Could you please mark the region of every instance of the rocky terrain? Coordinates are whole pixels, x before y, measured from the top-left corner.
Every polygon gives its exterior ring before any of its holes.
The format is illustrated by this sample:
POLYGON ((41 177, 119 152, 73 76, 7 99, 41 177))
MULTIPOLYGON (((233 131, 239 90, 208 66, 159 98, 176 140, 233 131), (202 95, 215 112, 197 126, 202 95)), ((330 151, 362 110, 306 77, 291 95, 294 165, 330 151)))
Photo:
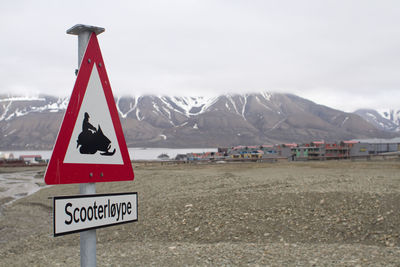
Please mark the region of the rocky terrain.
MULTIPOLYGON (((340 161, 319 162, 251 163, 201 165, 134 165, 136 181, 97 184, 97 193, 124 192, 133 191, 139 194, 139 222, 97 230, 97 261, 99 266, 245 266, 399 266, 400 262, 400 186, 398 161, 374 161, 362 162, 340 161)), ((75 234, 54 238, 52 232, 52 196, 78 194, 78 185, 61 185, 43 189, 36 193, 2 208, 0 218, 0 266, 79 266, 79 234, 75 234)))
MULTIPOLYGON (((334 141, 369 138, 390 138, 396 135, 390 128, 378 128, 372 121, 368 121, 353 113, 347 113, 314 103, 293 94, 265 93, 238 95, 223 95, 216 97, 175 97, 150 95, 137 97, 129 96, 116 98, 116 103, 128 147, 218 147, 223 146, 268 144, 292 142, 309 142, 317 140, 334 141)), ((7 95, 1 95, 0 101, 0 149, 12 150, 43 149, 51 149, 54 144, 64 113, 68 104, 68 99, 49 96, 27 97, 19 97, 7 95)))

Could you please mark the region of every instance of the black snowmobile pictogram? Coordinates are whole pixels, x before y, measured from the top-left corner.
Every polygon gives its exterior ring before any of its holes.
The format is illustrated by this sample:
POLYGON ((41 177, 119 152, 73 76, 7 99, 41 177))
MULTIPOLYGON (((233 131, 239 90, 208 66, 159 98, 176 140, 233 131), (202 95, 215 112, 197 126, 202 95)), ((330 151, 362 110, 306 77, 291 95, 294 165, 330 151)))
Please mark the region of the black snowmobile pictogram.
POLYGON ((85 111, 85 117, 83 121, 82 128, 82 132, 79 134, 77 142, 77 149, 79 146, 79 152, 82 154, 94 154, 98 151, 102 151, 101 155, 106 156, 113 156, 116 151, 115 147, 112 152, 108 151, 111 149, 111 142, 103 133, 100 126, 96 129, 93 125, 89 123, 89 114, 85 111))

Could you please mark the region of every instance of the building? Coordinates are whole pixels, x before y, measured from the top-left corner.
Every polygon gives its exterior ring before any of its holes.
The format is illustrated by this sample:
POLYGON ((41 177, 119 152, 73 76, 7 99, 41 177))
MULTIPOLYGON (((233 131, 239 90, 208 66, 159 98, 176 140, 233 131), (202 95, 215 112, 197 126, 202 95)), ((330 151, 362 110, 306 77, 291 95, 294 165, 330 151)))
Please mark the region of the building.
POLYGON ((14 157, 13 153, 4 152, 0 152, 0 160, 13 160, 14 158, 14 157))
POLYGON ((26 163, 25 164, 31 165, 29 164, 38 164, 43 162, 41 155, 22 155, 18 158, 26 163))

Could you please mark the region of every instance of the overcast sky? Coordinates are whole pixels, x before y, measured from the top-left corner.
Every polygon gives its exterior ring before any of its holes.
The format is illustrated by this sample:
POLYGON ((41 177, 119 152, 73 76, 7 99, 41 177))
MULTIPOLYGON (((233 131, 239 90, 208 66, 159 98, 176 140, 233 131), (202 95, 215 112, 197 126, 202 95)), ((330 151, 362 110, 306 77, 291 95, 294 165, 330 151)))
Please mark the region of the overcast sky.
POLYGON ((137 1, 16 1, 3 1, 0 12, 0 93, 44 93, 63 96, 70 96, 75 80, 74 70, 77 66, 77 36, 66 35, 66 30, 76 24, 86 24, 104 27, 106 31, 98 36, 103 56, 114 95, 130 94, 201 95, 211 95, 229 93, 248 93, 264 91, 293 93, 318 103, 350 112, 363 107, 379 109, 390 108, 400 109, 400 1, 336 0, 294 1, 206 0, 156 1, 151 0, 137 1))

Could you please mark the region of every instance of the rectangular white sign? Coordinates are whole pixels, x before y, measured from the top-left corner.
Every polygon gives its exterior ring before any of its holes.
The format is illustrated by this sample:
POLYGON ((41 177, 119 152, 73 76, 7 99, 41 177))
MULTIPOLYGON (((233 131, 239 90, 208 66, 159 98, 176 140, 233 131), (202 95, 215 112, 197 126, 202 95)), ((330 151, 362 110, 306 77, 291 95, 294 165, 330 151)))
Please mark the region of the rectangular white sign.
POLYGON ((118 193, 114 194, 104 194, 86 195, 66 196, 54 197, 53 201, 54 223, 54 236, 63 235, 93 229, 137 221, 138 217, 138 202, 137 193, 118 193))

